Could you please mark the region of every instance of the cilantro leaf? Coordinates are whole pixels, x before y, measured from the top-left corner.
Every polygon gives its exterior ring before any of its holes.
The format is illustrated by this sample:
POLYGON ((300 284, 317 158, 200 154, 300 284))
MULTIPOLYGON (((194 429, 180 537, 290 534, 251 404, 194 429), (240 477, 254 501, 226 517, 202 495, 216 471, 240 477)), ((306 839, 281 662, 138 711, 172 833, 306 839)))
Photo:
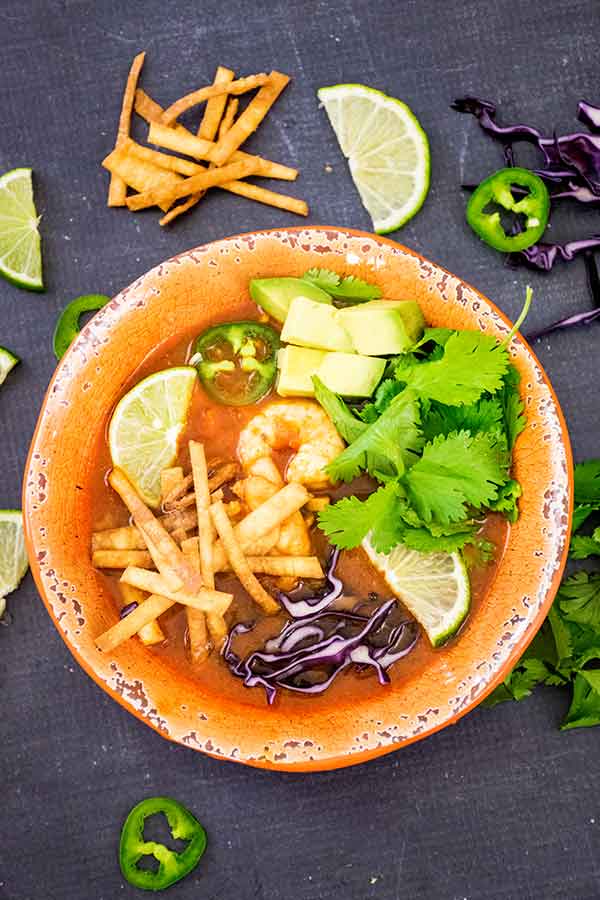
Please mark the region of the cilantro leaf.
POLYGON ((570 622, 574 622, 600 631, 600 574, 596 575, 581 571, 565 580, 558 591, 557 598, 560 611, 565 619, 570 622))
POLYGON ((578 531, 583 525, 589 517, 595 510, 595 506, 588 504, 576 504, 573 513, 573 518, 572 527, 574 532, 578 531))
POLYGON ((561 731, 579 727, 588 727, 600 724, 600 670, 579 672, 575 678, 571 705, 566 717, 561 726, 561 731))
POLYGON ((423 346, 431 342, 444 347, 449 338, 456 333, 453 329, 441 327, 431 327, 425 329, 423 336, 418 343, 413 346, 413 351, 419 349, 423 346))
POLYGON ((558 609, 558 606, 553 604, 548 615, 548 620, 555 643, 557 660, 559 664, 567 660, 572 656, 573 650, 573 644, 569 627, 562 618, 558 609))
POLYGON ((343 399, 333 392, 329 390, 317 376, 313 376, 312 379, 315 391, 315 397, 324 410, 328 414, 339 433, 347 443, 351 443, 363 434, 367 427, 365 423, 355 417, 343 399))
POLYGON ((522 489, 520 483, 513 479, 509 479, 506 483, 499 488, 497 498, 489 502, 489 508, 493 511, 500 512, 512 523, 516 522, 519 516, 518 501, 522 494, 522 489))
POLYGON ((596 508, 600 506, 600 459, 592 459, 585 462, 577 464, 574 471, 574 481, 575 501, 579 504, 590 504, 596 508))
POLYGON ((534 687, 543 682, 552 674, 543 661, 537 658, 522 659, 510 674, 484 701, 484 706, 491 707, 508 700, 520 701, 531 695, 534 687))
POLYGON ((494 437, 484 432, 473 437, 465 431, 437 437, 424 448, 422 457, 406 473, 403 480, 413 506, 422 520, 427 523, 433 520, 442 523, 457 522, 467 517, 466 504, 479 508, 496 499, 499 487, 506 482, 507 460, 505 450, 494 437))
POLYGON ((401 521, 397 514, 397 508, 401 499, 398 483, 391 482, 373 493, 364 502, 355 496, 344 498, 332 505, 325 507, 319 514, 318 519, 320 527, 332 542, 343 549, 348 549, 358 546, 368 533, 372 532, 371 539, 376 549, 386 553, 399 542, 403 530, 401 521))
POLYGON ((438 435, 447 435, 454 431, 468 431, 473 435, 480 432, 501 432, 503 428, 503 410, 500 402, 496 399, 483 398, 476 403, 464 406, 449 406, 434 402, 429 403, 427 412, 422 408, 422 426, 424 434, 427 440, 431 440, 438 435))
POLYGON ((403 386, 397 381, 393 379, 385 379, 377 387, 373 401, 364 405, 360 413, 361 418, 368 423, 374 422, 387 408, 395 396, 402 392, 403 386))
POLYGON ((311 268, 302 276, 303 280, 311 283, 328 293, 334 298, 341 301, 362 302, 378 299, 383 295, 378 286, 370 284, 355 276, 351 275, 343 278, 331 270, 320 268, 311 268))
POLYGON ((413 527, 407 526, 401 536, 401 542, 409 548, 423 553, 442 552, 452 553, 462 549, 467 544, 474 540, 474 529, 463 528, 462 530, 447 534, 434 534, 426 527, 413 527))
POLYGON ((569 553, 573 559, 581 560, 589 558, 591 556, 600 556, 600 528, 596 528, 592 536, 572 535, 569 553))
POLYGON ((419 426, 419 413, 418 404, 413 394, 406 391, 396 397, 377 421, 370 425, 337 457, 327 467, 326 471, 333 481, 350 481, 363 470, 382 481, 399 476, 417 459, 416 454, 422 446, 422 438, 419 426))
POLYGON ((470 331, 460 331, 452 334, 445 345, 443 356, 439 359, 418 362, 408 357, 400 361, 396 370, 396 378, 404 382, 421 397, 425 397, 451 406, 476 403, 484 392, 494 392, 502 386, 502 379, 508 368, 508 355, 506 350, 498 346, 495 338, 480 332, 470 331))
POLYGON ((512 451, 517 438, 526 426, 526 417, 524 411, 524 404, 519 393, 520 375, 514 364, 510 362, 504 377, 500 397, 503 410, 508 449, 512 451))

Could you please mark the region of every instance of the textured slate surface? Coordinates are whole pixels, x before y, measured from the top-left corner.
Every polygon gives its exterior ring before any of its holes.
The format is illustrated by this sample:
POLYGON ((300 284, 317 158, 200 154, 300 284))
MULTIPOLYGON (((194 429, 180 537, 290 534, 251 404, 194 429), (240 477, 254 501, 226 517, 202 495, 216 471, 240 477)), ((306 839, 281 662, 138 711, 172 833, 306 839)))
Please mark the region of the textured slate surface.
MULTIPOLYGON (((470 119, 448 110, 455 95, 472 92, 500 101, 505 119, 534 122, 549 131, 573 128, 576 103, 581 96, 598 101, 598 5, 592 1, 521 0, 356 2, 151 2, 4 0, 0 5, 1 110, 0 171, 27 163, 35 168, 48 291, 37 297, 0 283, 0 339, 25 359, 0 392, 0 506, 18 506, 21 474, 40 403, 54 364, 50 340, 57 312, 67 300, 83 292, 115 292, 160 260, 193 245, 240 231, 289 224, 292 217, 215 191, 194 214, 170 230, 159 230, 153 213, 134 216, 105 209, 106 180, 97 163, 111 147, 124 77, 135 51, 150 51, 143 84, 163 103, 208 80, 218 62, 245 73, 279 67, 295 78, 251 146, 302 170, 295 190, 311 202, 310 222, 370 228, 314 94, 318 85, 358 80, 400 96, 415 109, 432 141, 433 184, 423 212, 396 237, 475 284, 510 314, 516 314, 528 282, 536 289, 532 328, 588 304, 582 261, 560 268, 550 277, 510 270, 466 230, 459 182, 481 177, 501 165, 501 154, 470 119)), ((121 879, 115 857, 120 825, 128 809, 144 795, 171 794, 195 810, 209 831, 209 849, 197 873, 170 891, 174 898, 204 897, 213 900, 389 900, 408 897, 429 900, 589 900, 600 897, 600 835, 598 731, 557 732, 566 701, 558 692, 540 692, 528 702, 475 712, 457 725, 416 746, 358 768, 308 776, 268 774, 212 760, 166 742, 107 698, 75 664, 44 611, 29 577, 9 602, 14 624, 0 632, 0 897, 10 900, 112 900, 139 895, 121 879)), ((565 411, 577 457, 597 454, 598 406, 595 388, 600 330, 555 336, 538 348, 565 411)), ((552 232, 572 238, 597 231, 597 212, 567 206, 556 214, 552 232)))

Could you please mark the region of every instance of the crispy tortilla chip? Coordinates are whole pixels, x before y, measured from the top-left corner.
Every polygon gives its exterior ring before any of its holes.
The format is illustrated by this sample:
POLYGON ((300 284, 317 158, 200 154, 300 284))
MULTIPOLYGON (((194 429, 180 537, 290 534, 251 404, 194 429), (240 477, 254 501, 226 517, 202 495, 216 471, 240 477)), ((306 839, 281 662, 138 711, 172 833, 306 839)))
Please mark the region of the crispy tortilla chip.
POLYGON ((265 73, 244 77, 233 81, 220 83, 206 86, 184 96, 165 110, 162 115, 163 124, 169 125, 175 122, 177 118, 187 110, 214 97, 230 94, 240 95, 258 87, 261 88, 270 83, 270 76, 265 73))
POLYGON ((172 600, 205 612, 214 612, 222 615, 226 612, 233 598, 231 594, 218 591, 203 589, 193 594, 183 590, 173 591, 169 587, 164 577, 159 573, 136 567, 128 567, 121 577, 121 581, 132 585, 146 591, 159 594, 172 600))
POLYGON ((139 159, 144 160, 158 167, 190 177, 203 171, 203 167, 197 163, 185 159, 148 148, 130 139, 125 142, 130 153, 135 157, 139 159))
MULTIPOLYGON (((164 204, 171 204, 176 200, 193 193, 215 186, 255 174, 258 167, 257 163, 252 161, 244 161, 230 164, 221 168, 216 168, 180 181, 169 188, 160 187, 142 192, 131 196, 127 198, 127 206, 134 211, 157 205, 164 209, 164 204)), ((174 173, 166 172, 164 173, 179 178, 174 173)))
MULTIPOLYGON (((208 100, 206 104, 205 111, 197 132, 198 137, 213 141, 218 132, 228 99, 228 94, 222 94, 208 100)), ((234 71, 222 66, 218 66, 214 79, 213 84, 217 85, 232 82, 235 76, 234 71)))
POLYGON ((238 111, 239 105, 239 99, 235 97, 229 97, 226 109, 218 129, 218 140, 225 136, 232 126, 238 111))
MULTIPOLYGON (((230 157, 258 127, 278 97, 290 80, 288 76, 273 70, 270 74, 268 81, 251 101, 229 131, 217 144, 217 148, 211 155, 211 161, 221 167, 230 157)), ((165 114, 162 121, 166 121, 165 114)))
MULTIPOLYGON (((125 140, 129 138, 131 119, 137 84, 144 61, 145 51, 138 54, 133 60, 127 80, 123 96, 122 105, 118 126, 117 136, 115 144, 115 149, 119 147, 125 140)), ((125 206, 127 183, 118 175, 111 172, 111 177, 108 195, 108 206, 125 206)))
POLYGON ((223 189, 248 199, 300 215, 307 216, 309 212, 308 204, 303 200, 266 189, 257 185, 242 181, 237 181, 218 186, 223 189))
MULTIPOLYGON (((138 630, 138 636, 144 645, 150 646, 158 643, 162 643, 165 639, 165 635, 157 621, 153 620, 138 630)), ((146 600, 147 596, 145 593, 134 587, 120 582, 120 592, 124 607, 135 602, 138 606, 146 600)))
MULTIPOLYGON (((188 607, 186 611, 188 630, 189 649, 191 658, 194 663, 199 663, 205 660, 209 654, 210 648, 205 613, 199 610, 188 607)), ((182 544, 182 552, 190 564, 196 571, 200 571, 200 556, 198 546, 198 538, 188 538, 182 544)), ((214 587, 214 584, 209 586, 214 587)))
POLYGON ((138 566, 142 568, 153 568, 153 562, 150 553, 146 550, 95 550, 92 555, 92 565, 97 568, 112 569, 124 569, 131 565, 138 566))
MULTIPOLYGON (((156 189, 172 189, 184 181, 182 176, 174 172, 167 170, 134 155, 131 150, 130 144, 124 143, 103 160, 102 165, 110 171, 116 174, 128 185, 138 192, 146 192, 156 189)), ((162 200, 161 207, 165 212, 172 206, 172 201, 162 200)))
POLYGON ((103 652, 109 652, 156 620, 159 616, 173 606, 173 601, 162 596, 151 595, 128 615, 119 621, 95 640, 96 646, 103 652))

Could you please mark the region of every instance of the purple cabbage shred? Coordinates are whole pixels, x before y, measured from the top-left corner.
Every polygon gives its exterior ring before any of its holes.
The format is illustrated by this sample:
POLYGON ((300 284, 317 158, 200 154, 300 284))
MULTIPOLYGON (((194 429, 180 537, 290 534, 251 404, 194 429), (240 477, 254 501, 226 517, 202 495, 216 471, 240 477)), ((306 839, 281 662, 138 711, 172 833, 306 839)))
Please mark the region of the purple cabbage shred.
POLYGON ((564 330, 580 325, 588 325, 600 318, 600 275, 593 253, 588 249, 584 255, 589 287, 595 306, 592 310, 574 314, 559 320, 535 332, 526 335, 527 339, 532 342, 555 331, 564 330))
POLYGON ((138 601, 133 601, 122 608, 120 612, 120 619, 123 619, 136 609, 138 606, 138 601))
POLYGON ((277 599, 291 616, 295 618, 302 618, 324 610, 340 597, 343 591, 343 583, 335 574, 335 570, 340 554, 340 548, 334 548, 327 565, 325 588, 310 596, 304 597, 305 587, 302 581, 289 595, 282 592, 277 593, 277 599))
POLYGON ((418 627, 414 621, 406 620, 392 625, 391 615, 397 605, 395 600, 388 600, 370 614, 361 614, 356 609, 352 612, 326 610, 288 622, 276 637, 266 642, 263 650, 253 652, 246 659, 240 659, 231 647, 235 637, 251 630, 253 625, 237 624, 230 632, 223 651, 224 659, 235 676, 242 678, 246 687, 263 686, 268 703, 272 704, 279 688, 310 695, 323 693, 340 673, 352 666, 361 670, 369 666, 374 668, 381 684, 388 684, 390 680, 387 670, 393 663, 410 652, 418 638, 418 627))

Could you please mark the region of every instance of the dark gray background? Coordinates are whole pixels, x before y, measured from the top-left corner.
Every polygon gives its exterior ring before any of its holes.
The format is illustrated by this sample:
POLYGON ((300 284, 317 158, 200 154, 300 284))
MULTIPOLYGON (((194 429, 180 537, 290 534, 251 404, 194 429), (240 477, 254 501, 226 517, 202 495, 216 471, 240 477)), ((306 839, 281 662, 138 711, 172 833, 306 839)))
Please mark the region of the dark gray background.
MULTIPOLYGON (((310 223, 370 227, 314 91, 320 86, 343 81, 361 81, 403 98, 414 109, 431 139, 433 183, 423 211, 395 237, 473 283, 513 316, 520 307, 528 281, 536 292, 531 327, 588 305, 582 260, 558 268, 550 277, 507 269, 499 256, 478 242, 465 226, 461 179, 476 180, 501 166, 501 153, 472 120, 448 109, 453 96, 471 92, 499 101, 504 121, 521 119, 549 130, 571 130, 578 98, 600 101, 599 4, 574 0, 341 2, 199 2, 195 0, 103 2, 0 0, 0 170, 32 165, 43 239, 47 293, 35 296, 0 283, 0 340, 24 358, 0 393, 0 507, 19 506, 21 474, 41 401, 54 366, 51 338, 56 315, 67 301, 83 292, 114 293, 161 260, 198 243, 245 230, 298 223, 293 217, 217 191, 171 229, 159 229, 154 212, 135 215, 105 208, 107 176, 98 163, 112 146, 125 75, 135 52, 149 50, 142 83, 163 105, 210 79, 218 62, 243 73, 280 68, 294 79, 250 147, 302 170, 294 190, 311 204, 310 223)), ((47 615, 29 577, 8 602, 13 624, 0 632, 0 897, 12 900, 105 900, 142 896, 121 880, 116 854, 120 826, 129 808, 146 795, 169 794, 190 806, 208 829, 210 847, 196 873, 172 889, 170 897, 224 900, 355 900, 405 898, 433 900, 589 900, 600 897, 600 759, 597 730, 558 733, 567 698, 558 691, 540 691, 527 702, 478 711, 425 742, 357 768, 308 776, 267 773, 216 761, 165 741, 106 697, 75 664, 47 615)), ((563 404, 577 458, 598 454, 597 347, 599 328, 555 336, 537 348, 563 404)), ((580 237, 597 231, 598 212, 568 205, 555 214, 554 235, 580 237)))

